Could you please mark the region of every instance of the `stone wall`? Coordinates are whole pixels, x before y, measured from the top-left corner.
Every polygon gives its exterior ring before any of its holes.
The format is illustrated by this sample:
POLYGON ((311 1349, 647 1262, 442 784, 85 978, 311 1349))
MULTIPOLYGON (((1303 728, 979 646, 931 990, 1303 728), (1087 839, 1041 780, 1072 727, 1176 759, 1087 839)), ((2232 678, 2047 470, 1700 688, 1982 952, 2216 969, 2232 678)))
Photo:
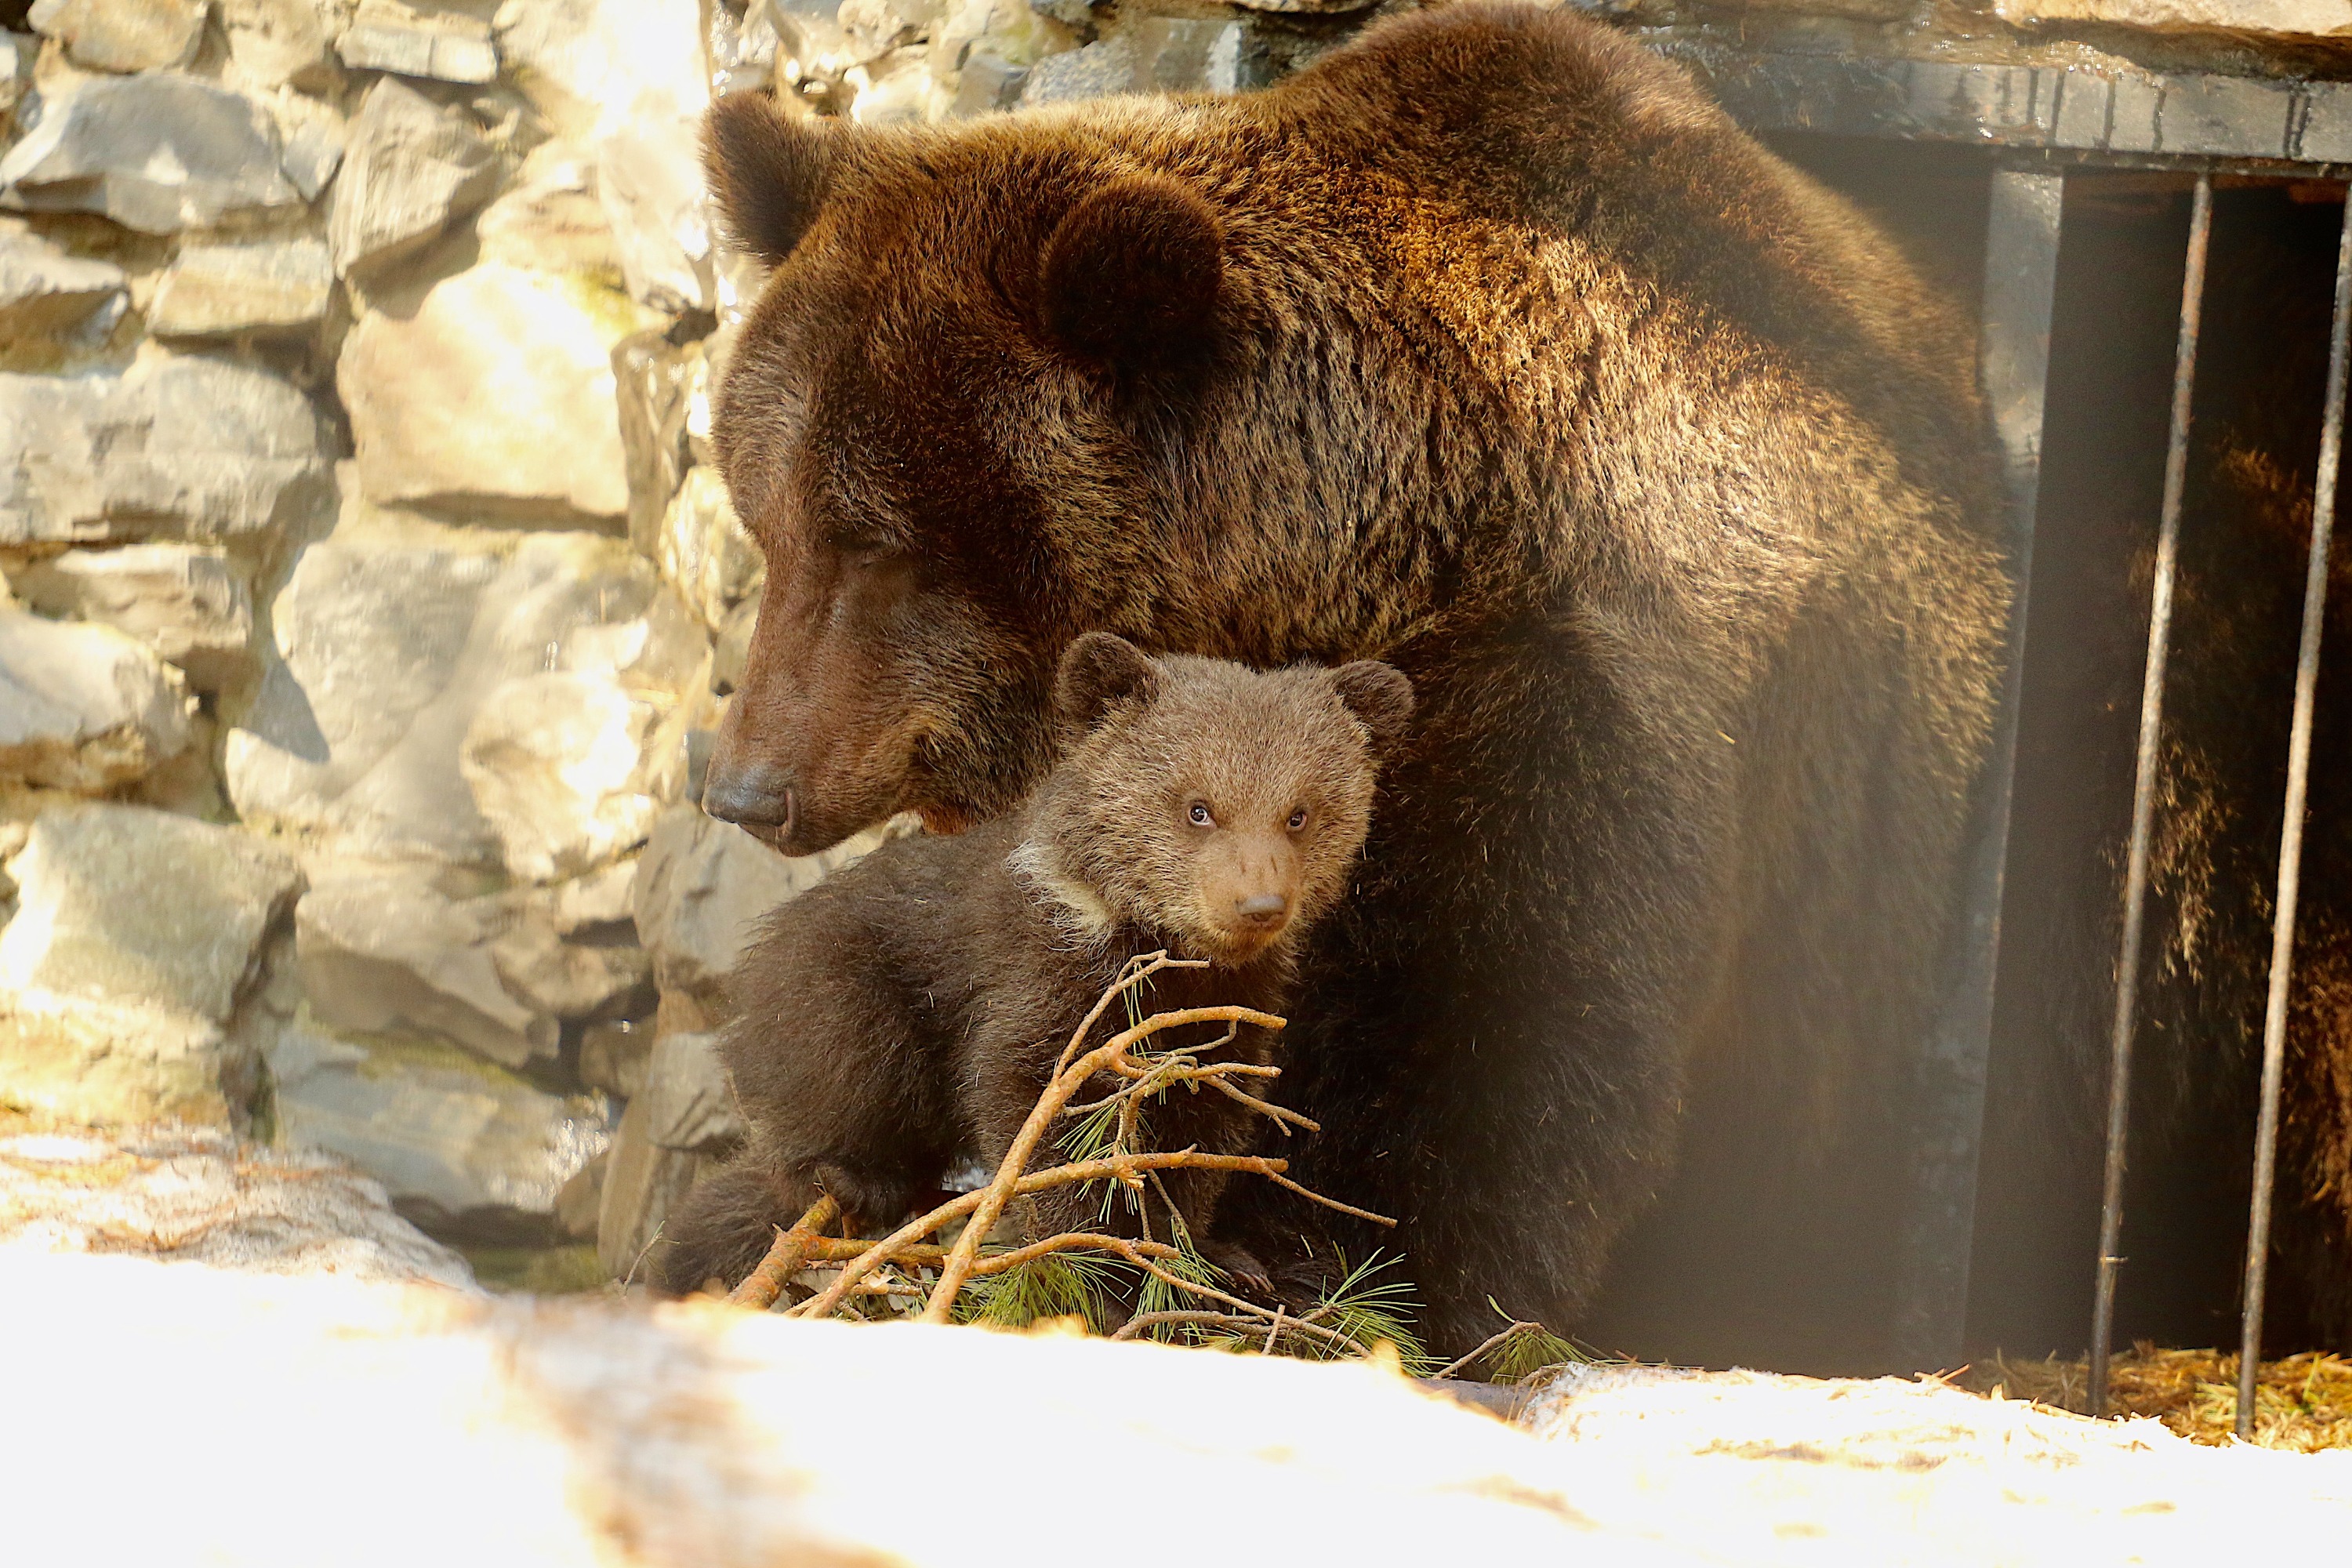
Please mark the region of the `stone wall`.
MULTIPOLYGON (((695 809, 693 763, 740 668, 761 568, 709 463, 709 389, 755 279, 715 246, 696 164, 696 123, 714 93, 773 89, 788 105, 876 125, 936 121, 1113 90, 1246 89, 1292 68, 1376 14, 1356 0, 1106 5, 1071 0, 0 0, 0 1103, 40 1119, 105 1125, 174 1119, 327 1148, 377 1176, 427 1229, 482 1245, 597 1244, 606 1271, 628 1275, 677 1194, 738 1132, 709 1049, 743 923, 856 850, 789 863, 695 809)), ((1975 10, 1921 0, 1762 0, 1737 8, 1608 0, 1602 8, 1657 39, 1773 37, 1784 47, 2007 58, 2040 51, 2183 57, 2253 73, 2334 68, 2352 0, 1992 0, 1975 10)))

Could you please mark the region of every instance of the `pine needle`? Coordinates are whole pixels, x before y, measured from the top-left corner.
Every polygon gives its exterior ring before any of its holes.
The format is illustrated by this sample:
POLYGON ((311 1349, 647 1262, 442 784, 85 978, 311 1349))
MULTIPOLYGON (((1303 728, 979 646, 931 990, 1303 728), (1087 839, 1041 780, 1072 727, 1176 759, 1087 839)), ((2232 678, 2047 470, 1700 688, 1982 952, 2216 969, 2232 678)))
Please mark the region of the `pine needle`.
POLYGON ((956 1307, 956 1321, 1004 1329, 1022 1329, 1045 1319, 1078 1317, 1091 1333, 1107 1332, 1108 1301, 1127 1284, 1134 1272, 1115 1259, 1087 1252, 1049 1253, 996 1274, 974 1278, 960 1296, 956 1307))
MULTIPOLYGON (((1377 1250, 1351 1268, 1341 1253, 1334 1253, 1343 1275, 1337 1284, 1325 1288, 1316 1307, 1304 1315, 1307 1321, 1334 1330, 1366 1350, 1383 1341, 1394 1346, 1404 1369, 1412 1375, 1425 1375, 1436 1366, 1413 1328, 1413 1286, 1402 1276, 1375 1280, 1375 1276, 1396 1266, 1402 1259, 1383 1259, 1377 1250)), ((1335 1352, 1326 1343, 1286 1339, 1285 1343, 1297 1346, 1292 1352, 1314 1360, 1331 1360, 1335 1352)))

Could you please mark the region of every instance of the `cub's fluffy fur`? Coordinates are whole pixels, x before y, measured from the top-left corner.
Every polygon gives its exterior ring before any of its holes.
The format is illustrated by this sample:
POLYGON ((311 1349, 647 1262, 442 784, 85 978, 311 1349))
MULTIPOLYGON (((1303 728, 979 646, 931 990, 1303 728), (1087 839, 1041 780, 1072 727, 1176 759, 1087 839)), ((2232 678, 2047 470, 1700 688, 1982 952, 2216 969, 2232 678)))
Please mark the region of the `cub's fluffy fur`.
MULTIPOLYGON (((1405 678, 1376 662, 1255 673, 1234 663, 1182 657, 1154 661, 1117 637, 1097 633, 1075 643, 1060 667, 1056 704, 1072 742, 1065 759, 1023 810, 960 837, 896 840, 774 914, 734 976, 740 1014, 721 1049, 753 1136, 742 1155, 696 1189, 673 1224, 662 1276, 674 1290, 741 1279, 767 1248, 774 1225, 790 1223, 823 1190, 865 1227, 896 1221, 965 1155, 996 1165, 1034 1106, 1072 1029, 1133 956, 1160 950, 1210 967, 1162 972, 1144 995, 1151 1009, 1231 1003, 1279 1014, 1291 995, 1297 942, 1341 896, 1371 819, 1378 752, 1399 737, 1412 704, 1405 678)), ((1223 1094, 1176 1091, 1147 1107, 1144 1119, 1158 1146, 1243 1153, 1255 1137, 1254 1114, 1223 1094)), ((1223 1174, 1168 1172, 1166 1194, 1194 1235, 1204 1237, 1223 1174)), ((1092 1198, 1067 1188, 1040 1200, 1037 1222, 1048 1231, 1095 1227, 1092 1198)), ((1244 1026, 1214 1059, 1265 1063, 1275 1043, 1266 1031, 1244 1026)), ((1240 1272, 1258 1272, 1246 1256, 1227 1255, 1240 1272)))

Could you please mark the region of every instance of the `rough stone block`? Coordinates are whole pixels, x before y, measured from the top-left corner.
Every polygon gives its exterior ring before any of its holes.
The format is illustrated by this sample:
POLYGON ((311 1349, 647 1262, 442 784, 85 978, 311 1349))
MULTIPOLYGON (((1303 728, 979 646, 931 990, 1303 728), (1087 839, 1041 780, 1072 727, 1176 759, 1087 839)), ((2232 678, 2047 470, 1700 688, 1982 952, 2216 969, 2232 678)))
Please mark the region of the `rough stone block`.
POLYGON ((0 131, 6 130, 15 112, 30 89, 40 40, 34 35, 0 31, 0 131))
POLYGON ((557 1206, 563 1187, 611 1142, 611 1125, 592 1096, 558 1097, 446 1046, 399 1037, 345 1035, 303 1020, 285 1032, 269 1054, 281 1136, 287 1142, 332 1152, 384 1184, 397 1211, 432 1233, 511 1243, 551 1239, 561 1233, 557 1206))
POLYGON ((16 609, 0 608, 0 780, 94 794, 134 781, 185 750, 190 741, 188 704, 178 682, 145 647, 109 626, 51 621, 16 609))
POLYGON ((691 390, 703 354, 699 344, 677 347, 660 331, 645 331, 624 339, 614 346, 611 357, 616 389, 617 423, 624 447, 628 500, 628 531, 632 544, 643 554, 656 554, 666 512, 691 461, 688 431, 691 390))
POLYGON ((297 952, 305 993, 314 1015, 326 1025, 369 1033, 395 1032, 433 1037, 511 1068, 556 1054, 557 1026, 507 992, 495 963, 491 945, 507 922, 492 900, 451 900, 418 872, 388 867, 322 867, 297 912, 297 952))
POLYGON ((218 337, 247 333, 286 333, 313 328, 325 318, 336 279, 327 246, 315 239, 294 239, 238 244, 184 246, 161 282, 146 316, 149 330, 162 336, 218 337))
POLYGON ((338 271, 346 275, 380 269, 431 243, 455 220, 479 206, 494 194, 502 171, 494 148, 455 110, 445 110, 400 80, 387 76, 370 88, 350 126, 327 235, 338 271))
POLYGON ((254 1005, 282 914, 301 889, 300 873, 285 856, 245 834, 143 808, 97 805, 55 809, 39 818, 8 869, 18 885, 18 910, 0 937, 0 1101, 94 1125, 173 1120, 216 1125, 241 1124, 258 1084, 264 1029, 254 1005))
POLYGON ((2002 20, 2016 26, 2090 23, 2155 31, 2219 31, 2304 39, 2340 39, 2352 32, 2352 8, 2340 0, 1995 0, 1994 10, 2002 20))
POLYGON ((367 312, 344 341, 336 377, 351 418, 362 485, 372 502, 457 509, 558 523, 619 521, 627 512, 629 495, 611 361, 614 345, 637 325, 630 302, 581 279, 557 278, 500 263, 485 263, 435 284, 408 316, 367 312))
POLYGON ((571 0, 565 4, 513 5, 501 8, 496 20, 499 48, 505 67, 558 135, 593 143, 615 128, 656 115, 697 119, 708 106, 710 68, 704 53, 701 0, 571 0))
POLYGON ((513 184, 482 212, 475 223, 481 259, 541 272, 607 278, 620 273, 620 258, 599 196, 594 153, 570 142, 551 142, 533 150, 513 184))
POLYGON ((132 229, 157 235, 216 224, 233 216, 299 205, 301 198, 281 169, 278 132, 264 107, 241 94, 181 75, 89 79, 47 100, 38 123, 0 158, 0 205, 19 210, 94 212, 132 229))
POLYGON ((641 1020, 619 1020, 591 1024, 583 1032, 578 1067, 581 1081, 589 1088, 600 1089, 625 1100, 635 1099, 642 1090, 655 1037, 654 1026, 641 1020))
POLYGON ((597 189, 630 295, 649 308, 669 314, 711 310, 715 300, 711 237, 704 200, 698 122, 691 119, 648 117, 606 135, 597 146, 597 189))
POLYGON ((290 857, 248 834, 139 807, 94 804, 45 812, 7 868, 17 886, 17 913, 0 935, 0 985, 20 997, 31 993, 150 1005, 225 1025, 259 972, 264 940, 300 892, 304 877, 290 857))
MULTIPOLYGON (((515 756, 530 776, 506 781, 503 758, 478 745, 467 762, 467 741, 490 698, 511 680, 562 674, 667 711, 626 769, 639 787, 613 793, 673 795, 684 769, 656 754, 698 688, 705 649, 690 617, 621 541, 574 533, 520 534, 371 521, 362 515, 306 551, 273 605, 274 643, 255 702, 225 742, 226 782, 240 813, 283 822, 343 854, 409 858, 485 869, 579 862, 589 841, 614 844, 607 795, 548 782, 541 770, 565 749, 523 738, 515 756), (541 784, 573 809, 561 820, 521 822, 541 784)), ((586 774, 600 782, 621 773, 619 759, 580 757, 586 774)), ((583 743, 604 744, 611 736, 594 729, 583 743)))
POLYGON ((394 1212, 381 1185, 329 1157, 257 1147, 215 1128, 141 1127, 110 1137, 86 1133, 32 1133, 0 1139, 0 1244, 63 1252, 145 1255, 170 1262, 258 1274, 329 1276, 345 1281, 422 1284, 478 1295, 466 1260, 422 1234, 394 1212))
POLYGON ((300 390, 267 371, 199 356, 148 353, 124 373, 64 377, 0 374, 0 545, 117 542, 174 537, 205 541, 305 531, 332 497, 331 468, 320 450, 318 418, 300 390))
POLYGON ((686 601, 713 630, 724 624, 731 608, 757 595, 765 574, 761 555, 732 509, 724 480, 715 468, 699 465, 688 472, 667 511, 655 550, 656 564, 686 601))
POLYGON ((233 60, 245 78, 257 86, 275 87, 287 84, 313 92, 331 88, 339 73, 332 52, 331 5, 319 0, 216 0, 233 60))
POLYGON ((127 280, 121 269, 110 263, 76 258, 41 237, 19 228, 0 227, 0 346, 76 336, 102 337, 127 306, 127 280))
POLYGON ((645 1106, 646 1135, 656 1146, 718 1155, 740 1142, 750 1131, 737 1108, 728 1076, 716 1051, 718 1037, 712 1032, 664 1032, 654 1046, 639 1101, 645 1106))
POLYGON ((75 550, 37 562, 14 576, 11 586, 28 605, 45 615, 102 623, 133 637, 184 672, 193 689, 216 693, 256 669, 251 593, 242 570, 218 547, 151 543, 105 551, 75 550))
POLYGON ((171 69, 186 64, 194 54, 203 31, 207 9, 206 0, 34 0, 27 17, 36 31, 63 42, 70 59, 87 68, 125 73, 171 69))
POLYGON ((484 84, 497 79, 499 61, 488 21, 456 12, 422 13, 383 0, 364 0, 351 25, 337 40, 336 51, 347 67, 463 84, 484 84))
POLYGON ((1273 73, 1264 45, 1249 23, 1149 16, 1137 19, 1106 40, 1069 53, 1048 56, 1032 67, 1021 100, 1029 103, 1069 100, 1124 92, 1165 91, 1233 92, 1266 84, 1273 73))
POLYGON ((737 828, 707 816, 695 805, 671 807, 654 828, 640 861, 636 882, 635 921, 641 942, 653 955, 661 990, 716 994, 740 955, 753 922, 881 842, 888 828, 868 830, 819 854, 788 859, 737 828))
POLYGON ((615 1127, 608 1157, 599 1212, 597 1247, 600 1262, 611 1279, 644 1281, 657 1273, 656 1250, 662 1226, 689 1189, 706 1161, 701 1155, 656 1145, 646 1134, 646 1115, 642 1100, 632 1101, 615 1127))
POLYGON ((492 943, 492 957, 507 990, 540 1012, 566 1020, 608 1019, 641 1014, 652 1004, 651 958, 633 943, 623 945, 566 942, 542 920, 528 917, 519 919, 492 943))

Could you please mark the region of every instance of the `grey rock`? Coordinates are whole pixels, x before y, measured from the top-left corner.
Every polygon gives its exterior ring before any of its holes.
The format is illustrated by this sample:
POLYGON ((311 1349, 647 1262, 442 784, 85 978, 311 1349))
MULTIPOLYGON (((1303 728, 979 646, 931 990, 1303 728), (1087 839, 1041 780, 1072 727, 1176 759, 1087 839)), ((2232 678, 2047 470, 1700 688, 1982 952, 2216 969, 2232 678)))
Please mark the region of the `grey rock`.
POLYGON ((39 818, 9 868, 18 886, 18 911, 0 936, 0 1100, 86 1124, 115 1124, 167 1119, 216 1125, 241 1123, 257 1085, 269 1020, 259 1004, 284 911, 301 888, 300 873, 287 857, 245 834, 140 807, 90 805, 54 809, 39 818))
POLYGON ((177 680, 143 645, 108 626, 52 621, 14 608, 0 608, 0 781, 95 794, 134 781, 185 750, 190 741, 188 704, 177 680))
POLYGON ((953 117, 963 118, 1007 109, 1021 100, 1032 68, 1016 65, 986 49, 976 49, 966 58, 950 110, 953 117))
POLYGON ((110 263, 76 258, 39 236, 16 228, 0 228, 0 345, 69 336, 102 337, 128 305, 127 282, 123 270, 110 263))
POLYGON ((341 166, 345 154, 346 136, 344 128, 325 118, 308 121, 286 138, 280 163, 305 202, 315 201, 327 187, 341 166))
POLYGON ((653 955, 660 989, 709 997, 719 992, 741 954, 753 922, 880 843, 890 828, 868 830, 817 855, 787 858, 731 825, 710 819, 697 807, 683 805, 667 811, 649 837, 637 873, 635 918, 640 942, 653 955))
POLYGON ((0 159, 0 205, 22 210, 95 212, 132 229, 158 235, 214 224, 236 216, 298 205, 301 197, 282 172, 278 132, 264 107, 241 94, 182 75, 89 79, 46 100, 39 122, 0 159))
POLYGON ((148 330, 163 336, 217 337, 247 333, 281 333, 314 328, 326 315, 336 278, 326 245, 315 239, 300 238, 237 244, 184 246, 160 283, 147 314, 148 330))
POLYGON ((627 923, 634 937, 633 916, 636 862, 630 858, 551 889, 548 901, 550 921, 556 931, 566 936, 598 933, 627 923))
POLYGON ((52 809, 35 821, 26 846, 8 864, 17 889, 17 914, 0 933, 0 984, 20 996, 29 992, 152 1005, 219 1024, 229 1023, 241 997, 257 978, 265 937, 289 908, 303 886, 302 873, 290 857, 247 834, 140 807, 95 804, 52 809))
POLYGON ((532 150, 514 183, 482 212, 475 224, 482 259, 539 271, 610 278, 620 271, 619 257, 599 198, 594 154, 570 142, 551 142, 532 150))
POLYGON ((703 635, 671 595, 654 598, 643 626, 653 655, 643 668, 656 688, 635 688, 620 668, 559 669, 516 677, 486 692, 462 742, 458 766, 478 810, 499 840, 504 867, 516 879, 542 884, 588 872, 642 842, 664 804, 682 790, 684 711, 675 696, 707 684, 703 635))
POLYGON ((617 423, 625 451, 629 538, 638 552, 654 555, 667 509, 692 461, 688 442, 690 395, 701 356, 701 345, 674 346, 661 331, 646 331, 623 339, 614 346, 611 357, 616 389, 617 423))
POLYGON ((55 1251, 142 1254, 170 1261, 268 1275, 321 1275, 364 1282, 426 1283, 473 1294, 477 1287, 466 1261, 394 1213, 382 1186, 328 1156, 246 1144, 215 1128, 141 1127, 112 1136, 89 1132, 26 1134, 0 1139, 0 1245, 28 1245, 55 1251))
POLYGON ((36 31, 61 41, 73 62, 89 68, 125 73, 168 69, 186 64, 195 52, 206 16, 206 0, 35 0, 27 18, 36 31))
POLYGON ((367 311, 346 338, 337 364, 337 384, 350 414, 361 482, 372 502, 487 512, 560 526, 602 526, 625 517, 629 497, 610 356, 615 342, 635 324, 625 295, 602 294, 588 280, 553 276, 500 262, 485 262, 434 284, 409 314, 367 311), (478 395, 485 385, 499 388, 495 399, 478 395))
POLYGON ((685 117, 643 117, 603 139, 597 150, 598 193, 630 295, 647 307, 670 314, 710 310, 714 302, 714 277, 709 224, 705 205, 698 121, 685 117))
POLYGON ((556 1053, 556 1024, 509 994, 500 979, 491 946, 508 921, 492 899, 456 900, 440 893, 426 875, 404 868, 321 867, 297 912, 297 951, 305 995, 314 1015, 326 1025, 368 1033, 398 1032, 448 1041, 487 1059, 513 1068, 556 1053))
POLYGON ((630 1103, 614 1130, 602 1191, 597 1234, 598 1257, 608 1276, 625 1281, 646 1280, 657 1275, 660 1231, 707 1162, 703 1155, 658 1146, 646 1135, 646 1114, 641 1100, 630 1103))
POLYGON ((457 12, 417 12, 402 5, 368 0, 360 5, 352 23, 337 40, 337 53, 347 67, 464 84, 494 82, 499 74, 499 59, 488 22, 457 12))
POLYGON ((741 1141, 749 1131, 736 1106, 730 1080, 717 1053, 717 1034, 673 1031, 661 1035, 654 1046, 640 1100, 645 1108, 646 1137, 660 1147, 709 1153, 722 1153, 741 1141))
POLYGON ((629 120, 642 120, 655 113, 698 118, 708 104, 711 67, 704 56, 704 0, 558 0, 501 5, 494 22, 502 66, 558 137, 591 143, 629 120))
POLYGON ((667 512, 652 553, 664 575, 713 630, 724 624, 731 608, 756 596, 765 574, 761 555, 732 509, 725 481, 716 468, 699 465, 687 473, 667 512))
POLYGON ((493 869, 508 865, 582 870, 626 848, 636 794, 669 799, 684 778, 655 752, 683 722, 681 699, 696 689, 702 655, 690 618, 621 541, 577 533, 518 534, 369 521, 364 512, 303 552, 272 607, 274 635, 256 701, 224 742, 229 795, 242 815, 278 821, 341 852, 493 869), (621 734, 642 733, 644 750, 622 770, 609 756, 562 779, 569 745, 607 743, 611 731, 588 724, 562 735, 514 736, 512 724, 475 726, 487 709, 512 720, 537 710, 535 682, 559 675, 566 690, 589 694, 574 711, 621 717, 621 734), (635 705, 673 708, 658 725, 640 730, 635 705), (552 801, 570 815, 525 820, 552 801))
POLYGON ((567 1020, 605 1018, 645 1012, 652 1001, 650 957, 636 946, 565 942, 550 925, 536 918, 520 918, 491 943, 495 967, 508 991, 541 1013, 567 1020))
POLYGON ((232 58, 242 75, 253 84, 273 88, 286 84, 314 92, 331 89, 339 75, 332 50, 331 5, 317 0, 215 0, 232 58))
POLYGON ((109 551, 75 550, 37 562, 16 575, 11 584, 26 604, 45 615, 102 623, 134 637, 184 672, 193 689, 216 693, 256 669, 251 593, 243 571, 218 547, 167 543, 129 546, 109 551))
POLYGON ((0 31, 0 131, 5 130, 18 107, 29 94, 39 47, 39 40, 37 36, 0 31))
POLYGON ((382 268, 431 243, 454 221, 478 207, 494 194, 502 172, 496 151, 456 110, 445 110, 397 79, 385 77, 369 89, 351 125, 327 233, 338 271, 347 275, 382 268))
POLYGON ((603 1108, 593 1096, 558 1097, 444 1045, 391 1036, 354 1037, 301 1020, 285 1032, 269 1054, 281 1137, 289 1143, 334 1153, 383 1184, 398 1211, 432 1232, 509 1242, 551 1239, 562 1232, 556 1212, 564 1186, 608 1146, 613 1132, 603 1108))
POLYGON ((731 607, 718 629, 714 643, 712 682, 714 691, 729 692, 741 685, 748 662, 750 641, 757 621, 758 599, 748 599, 731 607))
POLYGON ((559 1233, 568 1238, 593 1242, 596 1235, 600 1215, 604 1181, 609 1160, 609 1147, 572 1176, 558 1192, 554 1216, 559 1233))
POLYGON ((578 1069, 581 1081, 589 1088, 600 1089, 625 1100, 635 1099, 642 1090, 652 1051, 655 1029, 649 1021, 616 1020, 589 1025, 583 1033, 578 1069))
POLYGON ((1274 76, 1264 43, 1247 22, 1148 17, 1137 18, 1112 37, 1075 51, 1044 58, 1032 67, 1020 100, 1030 103, 1072 100, 1125 92, 1173 91, 1234 92, 1266 84, 1274 76))
POLYGON ((318 419, 302 392, 267 371, 207 358, 149 353, 125 372, 61 377, 0 374, 0 545, 115 542, 176 537, 205 541, 302 532, 332 496, 331 470, 320 450, 318 419))

